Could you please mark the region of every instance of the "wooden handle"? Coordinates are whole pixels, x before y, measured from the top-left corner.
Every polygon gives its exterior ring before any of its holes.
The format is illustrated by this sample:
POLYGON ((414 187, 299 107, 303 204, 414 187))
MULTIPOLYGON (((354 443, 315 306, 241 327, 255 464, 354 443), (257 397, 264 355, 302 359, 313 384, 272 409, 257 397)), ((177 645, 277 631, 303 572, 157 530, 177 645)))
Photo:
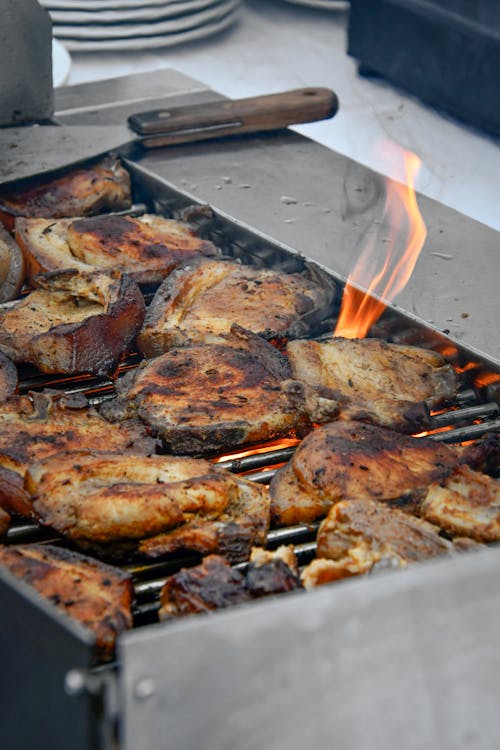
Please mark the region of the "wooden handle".
POLYGON ((211 103, 191 105, 136 114, 128 118, 129 125, 141 136, 140 141, 147 148, 221 137, 230 135, 279 129, 290 125, 332 118, 338 109, 338 99, 334 92, 326 88, 304 88, 286 92, 236 100, 223 100, 211 103))

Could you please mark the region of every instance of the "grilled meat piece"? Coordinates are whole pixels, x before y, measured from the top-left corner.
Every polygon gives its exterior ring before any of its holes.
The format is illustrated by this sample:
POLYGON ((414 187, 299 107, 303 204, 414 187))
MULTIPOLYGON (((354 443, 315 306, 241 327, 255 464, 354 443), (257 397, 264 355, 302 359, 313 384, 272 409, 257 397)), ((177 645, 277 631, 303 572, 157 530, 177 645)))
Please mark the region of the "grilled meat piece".
MULTIPOLYGON (((117 426, 110 424, 99 415, 95 409, 89 407, 87 400, 82 394, 67 397, 61 392, 43 392, 25 396, 15 397, 0 405, 0 466, 24 476, 25 471, 31 464, 59 451, 66 450, 91 448, 105 445, 108 450, 116 451, 121 454, 145 454, 154 452, 156 441, 150 437, 142 424, 132 420, 117 426)), ((11 477, 10 482, 16 481, 11 477)))
POLYGON ((0 350, 17 362, 29 362, 45 373, 66 373, 91 372, 100 375, 113 371, 123 353, 127 351, 142 323, 145 312, 145 303, 138 286, 130 278, 115 271, 105 272, 81 272, 70 270, 36 277, 37 288, 17 303, 0 312, 0 350))
POLYGON ((215 524, 231 527, 235 538, 233 546, 222 551, 234 558, 248 557, 251 546, 265 541, 269 523, 269 502, 266 489, 201 459, 177 458, 170 456, 124 456, 115 453, 92 451, 74 451, 55 454, 31 466, 26 473, 25 487, 32 497, 33 508, 42 523, 58 531, 78 545, 104 551, 139 549, 147 555, 147 542, 155 545, 155 554, 169 552, 180 547, 205 552, 218 551, 210 535, 204 536, 204 523, 210 528, 215 524), (184 530, 192 533, 185 536, 181 546, 175 534, 184 530), (169 545, 169 530, 174 534, 173 544, 169 545))
POLYGON ((38 273, 70 268, 85 269, 115 269, 127 274, 140 284, 160 283, 176 266, 200 255, 213 256, 220 254, 217 248, 210 242, 199 237, 188 224, 159 216, 146 214, 139 217, 109 215, 72 219, 34 219, 20 218, 15 221, 16 239, 24 254, 29 279, 38 273))
POLYGON ((8 232, 0 223, 0 303, 11 300, 18 296, 24 281, 25 271, 24 259, 21 250, 8 232))
POLYGON ((24 475, 16 471, 0 466, 0 509, 8 513, 30 518, 34 517, 30 496, 24 488, 24 475))
POLYGON ((267 553, 263 560, 251 561, 243 572, 233 569, 225 559, 217 555, 211 555, 205 558, 201 564, 195 567, 183 569, 177 573, 168 577, 161 593, 159 616, 161 620, 208 612, 250 601, 263 596, 282 593, 303 588, 294 567, 296 561, 289 566, 285 560, 290 553, 282 557, 279 550, 275 553, 267 553))
POLYGON ((31 586, 44 598, 51 602, 60 610, 70 617, 78 621, 95 634, 97 655, 103 661, 113 657, 116 638, 120 633, 132 626, 131 608, 133 596, 132 578, 123 571, 78 553, 50 545, 33 545, 0 546, 0 565, 31 586))
POLYGON ((439 536, 439 528, 421 519, 413 517, 402 511, 372 500, 343 500, 331 508, 326 519, 320 525, 317 537, 317 558, 303 571, 302 579, 307 589, 316 585, 367 572, 380 563, 397 567, 404 567, 410 563, 453 552, 453 544, 439 536))
POLYGON ((7 357, 0 351, 0 403, 3 402, 14 394, 16 390, 18 382, 18 376, 17 369, 10 359, 7 357))
POLYGON ((325 343, 313 341, 290 341, 287 350, 294 377, 315 387, 331 389, 331 396, 339 402, 340 418, 370 422, 407 433, 415 433, 429 426, 429 413, 428 409, 454 397, 457 389, 457 377, 453 369, 439 353, 411 346, 390 344, 378 339, 352 339, 335 338, 325 343))
POLYGON ((92 165, 74 169, 50 180, 42 179, 16 189, 11 187, 3 189, 0 193, 0 219, 8 230, 12 232, 16 216, 53 219, 78 216, 86 216, 107 211, 117 211, 129 208, 131 204, 131 190, 130 177, 127 171, 115 157, 109 156, 92 165))
POLYGON ((0 506, 0 537, 4 536, 6 533, 11 521, 11 516, 0 506))
POLYGON ((277 525, 308 522, 325 515, 333 504, 343 500, 379 500, 401 505, 409 510, 416 510, 429 484, 446 478, 461 461, 458 452, 446 444, 436 442, 429 438, 415 438, 372 425, 352 421, 340 420, 323 426, 306 437, 298 447, 290 462, 277 472, 270 485, 272 521, 277 525))
POLYGON ((444 480, 432 483, 421 505, 421 513, 428 520, 450 533, 471 538, 479 542, 500 542, 500 483, 491 477, 472 470, 467 466, 462 466, 444 480))
POLYGON ((196 454, 224 450, 243 444, 266 440, 307 430, 310 425, 300 401, 302 397, 301 391, 297 396, 286 380, 289 374, 286 359, 272 346, 255 335, 233 326, 232 332, 223 343, 199 344, 174 349, 150 362, 143 368, 131 373, 117 383, 118 397, 101 405, 101 413, 112 421, 136 415, 163 439, 169 451, 176 454, 196 454))
POLYGON ((234 322, 269 340, 280 337, 289 338, 307 334, 316 322, 326 316, 334 295, 334 286, 311 265, 308 274, 289 274, 223 261, 201 259, 175 270, 164 280, 148 309, 143 327, 138 337, 138 346, 146 357, 158 356, 173 347, 195 342, 204 342, 229 333, 234 322))

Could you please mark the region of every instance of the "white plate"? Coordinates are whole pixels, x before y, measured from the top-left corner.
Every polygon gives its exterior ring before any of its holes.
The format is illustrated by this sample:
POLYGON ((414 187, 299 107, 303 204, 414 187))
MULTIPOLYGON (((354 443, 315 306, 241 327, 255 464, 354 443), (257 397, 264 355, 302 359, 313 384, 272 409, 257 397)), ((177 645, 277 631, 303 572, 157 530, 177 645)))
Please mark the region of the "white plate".
POLYGON ((50 10, 84 10, 89 11, 93 10, 97 11, 114 9, 119 10, 127 8, 142 8, 160 6, 175 6, 185 2, 185 0, 147 0, 143 3, 138 0, 39 0, 40 4, 44 7, 50 10))
POLYGON ((63 39, 94 40, 107 40, 156 36, 180 32, 198 27, 219 19, 226 14, 234 10, 240 4, 240 0, 225 0, 199 12, 191 13, 162 21, 155 21, 147 23, 125 23, 101 25, 69 25, 53 24, 53 32, 56 37, 63 39))
POLYGON ((237 11, 231 11, 220 20, 182 32, 165 35, 132 38, 94 40, 84 40, 67 38, 63 39, 64 44, 67 49, 77 52, 90 52, 138 50, 154 49, 171 46, 204 38, 217 33, 227 28, 235 22, 238 15, 237 11))
POLYGON ((113 9, 109 10, 95 10, 79 9, 49 10, 53 24, 61 25, 114 23, 158 20, 178 16, 184 13, 188 13, 215 5, 219 0, 184 0, 174 4, 168 3, 155 6, 142 6, 134 8, 113 9))
POLYGON ((52 39, 52 70, 53 86, 56 87, 64 85, 68 81, 71 65, 71 58, 68 52, 61 42, 56 39, 52 39))
POLYGON ((331 10, 338 10, 343 9, 348 7, 350 3, 346 1, 342 0, 285 0, 285 1, 293 4, 322 9, 331 10))

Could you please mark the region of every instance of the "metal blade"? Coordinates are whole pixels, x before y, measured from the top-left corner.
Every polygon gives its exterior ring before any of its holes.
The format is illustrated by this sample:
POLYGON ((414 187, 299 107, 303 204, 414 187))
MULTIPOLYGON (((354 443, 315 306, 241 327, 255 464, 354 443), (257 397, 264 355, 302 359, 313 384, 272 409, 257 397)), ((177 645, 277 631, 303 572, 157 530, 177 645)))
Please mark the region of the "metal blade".
POLYGON ((75 126, 36 125, 24 127, 0 129, 0 183, 8 183, 36 175, 54 171, 127 145, 134 140, 133 133, 124 125, 102 126, 75 126))

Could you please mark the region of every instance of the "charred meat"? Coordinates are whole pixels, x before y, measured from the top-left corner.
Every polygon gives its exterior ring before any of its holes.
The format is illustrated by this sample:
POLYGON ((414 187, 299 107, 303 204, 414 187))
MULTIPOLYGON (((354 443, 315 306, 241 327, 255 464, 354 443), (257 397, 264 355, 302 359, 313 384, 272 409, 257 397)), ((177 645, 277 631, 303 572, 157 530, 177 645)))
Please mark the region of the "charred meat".
POLYGON ((129 208, 131 204, 131 188, 130 177, 127 171, 115 157, 109 156, 95 164, 71 170, 53 179, 38 180, 34 183, 16 188, 4 188, 0 193, 0 219, 10 232, 14 227, 15 218, 20 216, 25 217, 59 219, 64 217, 85 216, 107 211, 117 211, 129 208))
POLYGON ((116 568, 75 552, 49 545, 0 546, 0 565, 16 577, 30 585, 45 599, 51 602, 60 610, 92 631, 95 636, 97 654, 100 659, 106 660, 113 657, 116 639, 119 633, 133 626, 131 610, 133 594, 132 582, 129 575, 116 568))
POLYGON ((281 337, 288 338, 306 334, 317 321, 323 319, 330 307, 335 290, 318 271, 311 267, 308 274, 289 274, 223 261, 201 259, 173 271, 161 285, 148 309, 144 325, 138 339, 139 347, 146 357, 157 356, 171 348, 189 343, 204 342, 229 333, 233 322, 269 340, 281 337))
POLYGON ((0 350, 17 362, 31 363, 46 373, 68 373, 89 372, 105 374, 115 369, 121 356, 128 350, 144 319, 145 303, 138 286, 130 278, 115 271, 106 272, 69 270, 35 277, 37 288, 7 309, 0 312, 0 350))
POLYGON ((303 588, 296 567, 296 560, 292 549, 283 547, 272 553, 263 551, 254 556, 243 572, 232 568, 225 559, 217 555, 211 555, 205 558, 199 566, 181 570, 168 578, 161 592, 159 616, 161 620, 208 612, 246 602, 269 595, 283 593, 303 588))
POLYGON ((18 296, 24 281, 25 273, 24 259, 21 250, 8 232, 0 223, 0 303, 6 302, 11 300, 18 296))
POLYGON ((352 339, 334 338, 324 343, 304 340, 289 342, 287 349, 294 377, 314 387, 331 390, 331 396, 339 402, 340 418, 369 422, 407 433, 414 433, 425 429, 429 423, 429 409, 455 397, 457 386, 457 377, 452 367, 436 352, 410 346, 392 344, 376 339, 352 339))
POLYGON ((188 224, 159 216, 146 214, 139 217, 108 215, 70 219, 34 219, 20 218, 16 220, 16 239, 24 254, 29 279, 38 273, 73 268, 82 270, 99 269, 113 269, 126 273, 138 283, 147 284, 159 283, 178 265, 201 255, 214 256, 219 254, 217 248, 210 242, 199 237, 188 224))
POLYGON ((378 500, 400 505, 410 510, 416 510, 430 483, 444 479, 463 461, 467 460, 466 453, 462 456, 450 446, 424 437, 418 438, 402 435, 394 431, 359 422, 341 420, 322 426, 304 439, 288 464, 277 472, 270 485, 272 521, 278 525, 308 522, 326 515, 332 505, 342 500, 378 500))
POLYGON ((41 523, 56 530, 80 546, 109 552, 138 549, 144 554, 155 556, 180 549, 189 549, 204 553, 216 551, 234 560, 246 559, 253 544, 264 544, 269 524, 269 502, 266 489, 201 459, 166 456, 122 456, 115 453, 91 451, 60 452, 32 465, 26 473, 25 487, 31 496, 34 510, 41 523))

